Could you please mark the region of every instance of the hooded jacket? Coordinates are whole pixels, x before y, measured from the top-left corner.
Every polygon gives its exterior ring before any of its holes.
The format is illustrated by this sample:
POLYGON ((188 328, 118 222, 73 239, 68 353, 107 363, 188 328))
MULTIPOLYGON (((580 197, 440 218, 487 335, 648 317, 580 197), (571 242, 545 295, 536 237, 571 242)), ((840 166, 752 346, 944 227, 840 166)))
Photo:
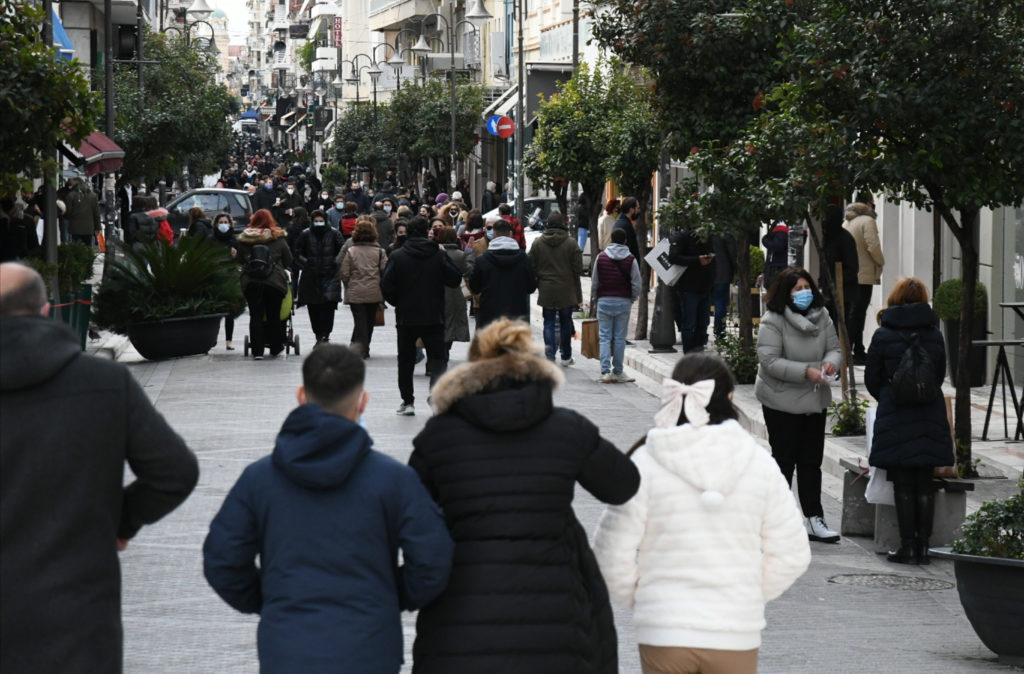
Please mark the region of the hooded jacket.
POLYGON ((465 363, 449 371, 433 388, 434 415, 414 441, 414 450, 409 462, 443 511, 457 549, 451 580, 445 592, 418 613, 413 672, 453 674, 525 674, 613 673, 617 671, 617 641, 606 589, 583 529, 571 508, 576 483, 605 503, 625 503, 637 490, 640 478, 633 463, 600 435, 596 426, 575 412, 553 406, 552 391, 564 378, 558 366, 534 355, 510 352, 502 356, 465 363))
POLYGON ((469 281, 470 290, 480 296, 476 322, 477 330, 503 316, 528 320, 530 314, 529 297, 536 289, 536 280, 530 258, 511 237, 497 237, 490 242, 490 246, 476 259, 469 281))
POLYGON ((411 469, 372 449, 372 439, 360 425, 308 403, 293 410, 283 424, 272 454, 246 467, 213 520, 203 548, 205 577, 218 595, 239 612, 260 614, 257 642, 262 673, 278 672, 395 674, 401 667, 403 649, 400 610, 415 610, 431 601, 446 585, 454 548, 439 511, 411 469), (399 567, 398 550, 402 550, 403 564, 399 567))
POLYGON ((641 281, 637 262, 626 245, 613 243, 607 246, 597 257, 592 275, 595 291, 598 298, 609 296, 627 297, 634 302, 638 299, 641 287, 641 281), (609 288, 624 289, 623 292, 612 292, 609 288), (628 276, 623 272, 626 268, 630 269, 628 276))
POLYGON ((874 333, 868 352, 868 359, 865 371, 865 385, 879 403, 873 432, 869 464, 885 468, 917 468, 952 465, 954 461, 952 440, 944 400, 941 395, 926 405, 899 406, 894 402, 889 382, 909 344, 912 335, 916 333, 935 368, 938 387, 945 378, 946 358, 943 338, 938 328, 938 319, 928 303, 889 307, 883 311, 881 325, 874 333))
POLYGON ((560 227, 549 227, 532 245, 529 252, 530 260, 537 279, 538 297, 537 304, 546 309, 561 309, 578 306, 583 302, 581 283, 582 265, 582 254, 575 238, 568 236, 568 231, 560 227))
POLYGON ((40 316, 0 317, 0 556, 2 563, 0 594, 0 672, 121 672, 122 666, 121 583, 116 538, 131 539, 142 526, 157 521, 186 499, 198 479, 198 463, 186 444, 157 411, 124 365, 83 354, 76 336, 63 324, 40 316), (136 477, 124 487, 125 461, 136 477))
POLYGON ((237 238, 238 258, 242 263, 241 285, 244 292, 250 283, 260 283, 272 287, 283 295, 287 292, 289 282, 286 270, 292 266, 292 256, 291 251, 285 239, 287 233, 281 229, 267 229, 248 227, 237 238), (254 246, 260 244, 267 245, 272 259, 275 264, 275 269, 268 279, 253 279, 245 271, 245 263, 249 260, 254 246))
POLYGON ((743 650, 759 648, 765 621, 765 603, 781 595, 809 567, 810 551, 802 516, 791 491, 772 457, 733 419, 719 424, 696 427, 691 424, 649 431, 646 443, 632 457, 641 474, 640 490, 627 504, 608 508, 600 522, 593 547, 613 601, 632 610, 638 643, 656 646, 743 650))
POLYGON ((853 203, 846 207, 844 228, 852 235, 855 242, 859 267, 858 274, 858 283, 864 285, 879 285, 885 262, 874 212, 870 205, 861 203, 853 203))
POLYGON ((808 366, 820 368, 823 362, 830 362, 838 370, 841 364, 841 357, 838 337, 827 311, 821 307, 811 308, 804 316, 787 307, 782 314, 767 310, 760 324, 757 347, 758 365, 755 392, 758 401, 771 409, 794 414, 821 414, 831 402, 831 387, 825 383, 812 382, 805 376, 808 366))
POLYGON ((394 251, 389 258, 381 282, 382 292, 388 303, 396 307, 396 325, 424 326, 429 325, 443 325, 445 316, 445 287, 457 288, 462 281, 462 274, 438 244, 424 237, 408 238, 401 248, 394 251))

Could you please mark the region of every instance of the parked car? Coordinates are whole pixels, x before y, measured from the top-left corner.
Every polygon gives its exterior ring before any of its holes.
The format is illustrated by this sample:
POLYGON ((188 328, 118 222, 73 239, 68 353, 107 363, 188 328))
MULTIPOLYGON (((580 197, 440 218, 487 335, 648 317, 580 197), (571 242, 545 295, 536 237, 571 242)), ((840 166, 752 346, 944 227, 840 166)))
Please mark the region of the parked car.
POLYGON ((192 207, 200 207, 211 221, 221 212, 229 212, 233 219, 235 232, 240 233, 247 227, 253 211, 249 195, 246 191, 226 188, 197 188, 186 192, 172 199, 166 207, 169 212, 168 222, 174 229, 176 237, 181 227, 189 227, 188 212, 192 207))
MULTIPOLYGON (((543 230, 544 224, 551 212, 559 212, 560 208, 554 197, 529 197, 524 200, 524 207, 527 217, 520 219, 525 229, 543 230)), ((499 213, 497 208, 483 214, 485 222, 493 218, 497 218, 499 213)), ((515 202, 508 202, 513 209, 513 215, 515 215, 515 202)))

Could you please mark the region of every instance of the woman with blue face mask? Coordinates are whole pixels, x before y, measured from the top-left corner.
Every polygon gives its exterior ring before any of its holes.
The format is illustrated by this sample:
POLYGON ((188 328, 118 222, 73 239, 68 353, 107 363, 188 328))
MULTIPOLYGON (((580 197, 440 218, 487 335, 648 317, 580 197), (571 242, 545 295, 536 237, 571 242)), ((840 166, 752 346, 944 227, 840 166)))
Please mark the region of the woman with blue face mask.
POLYGON ((809 273, 800 267, 789 267, 780 271, 768 293, 766 312, 760 324, 757 349, 759 365, 755 388, 757 399, 761 402, 773 456, 790 484, 796 471, 799 498, 809 538, 816 541, 837 543, 841 535, 826 525, 821 504, 821 476, 827 408, 831 401, 831 384, 841 365, 840 347, 837 335, 818 289, 809 273))
MULTIPOLYGON (((221 212, 214 219, 212 240, 228 249, 233 258, 237 256, 237 246, 234 233, 233 219, 229 212, 221 212)), ((232 343, 234 323, 234 318, 230 313, 224 317, 224 326, 226 345, 226 350, 234 350, 232 343)))

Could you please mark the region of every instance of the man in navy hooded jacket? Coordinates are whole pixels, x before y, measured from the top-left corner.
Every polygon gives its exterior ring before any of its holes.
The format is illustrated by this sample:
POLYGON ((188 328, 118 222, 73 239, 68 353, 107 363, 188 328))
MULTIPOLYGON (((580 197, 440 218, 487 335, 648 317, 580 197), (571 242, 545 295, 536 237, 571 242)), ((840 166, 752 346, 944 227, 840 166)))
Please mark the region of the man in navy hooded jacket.
POLYGON ((279 433, 273 453, 246 468, 213 521, 204 545, 204 573, 212 588, 230 605, 243 613, 259 613, 258 646, 261 672, 347 672, 355 674, 398 673, 403 653, 400 610, 415 610, 431 601, 446 587, 454 549, 441 513, 412 469, 372 449, 372 439, 357 422, 367 405, 363 359, 343 345, 321 345, 303 363, 303 387, 298 388, 299 407, 291 412, 279 433), (398 564, 398 550, 402 551, 403 565, 398 564))

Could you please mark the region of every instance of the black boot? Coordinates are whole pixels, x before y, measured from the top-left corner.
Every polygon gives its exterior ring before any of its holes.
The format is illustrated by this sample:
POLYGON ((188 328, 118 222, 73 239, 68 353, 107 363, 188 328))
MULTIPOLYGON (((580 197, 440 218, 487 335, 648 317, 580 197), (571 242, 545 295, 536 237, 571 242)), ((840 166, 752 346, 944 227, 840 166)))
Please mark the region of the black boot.
POLYGON ((901 544, 897 550, 890 551, 887 556, 888 561, 903 564, 915 564, 917 559, 915 555, 915 505, 914 494, 900 489, 894 482, 894 494, 897 519, 901 540, 901 544))
POLYGON ((928 552, 929 542, 933 527, 935 496, 934 491, 930 490, 917 494, 916 505, 917 536, 915 542, 915 556, 918 564, 925 565, 931 564, 928 552))

